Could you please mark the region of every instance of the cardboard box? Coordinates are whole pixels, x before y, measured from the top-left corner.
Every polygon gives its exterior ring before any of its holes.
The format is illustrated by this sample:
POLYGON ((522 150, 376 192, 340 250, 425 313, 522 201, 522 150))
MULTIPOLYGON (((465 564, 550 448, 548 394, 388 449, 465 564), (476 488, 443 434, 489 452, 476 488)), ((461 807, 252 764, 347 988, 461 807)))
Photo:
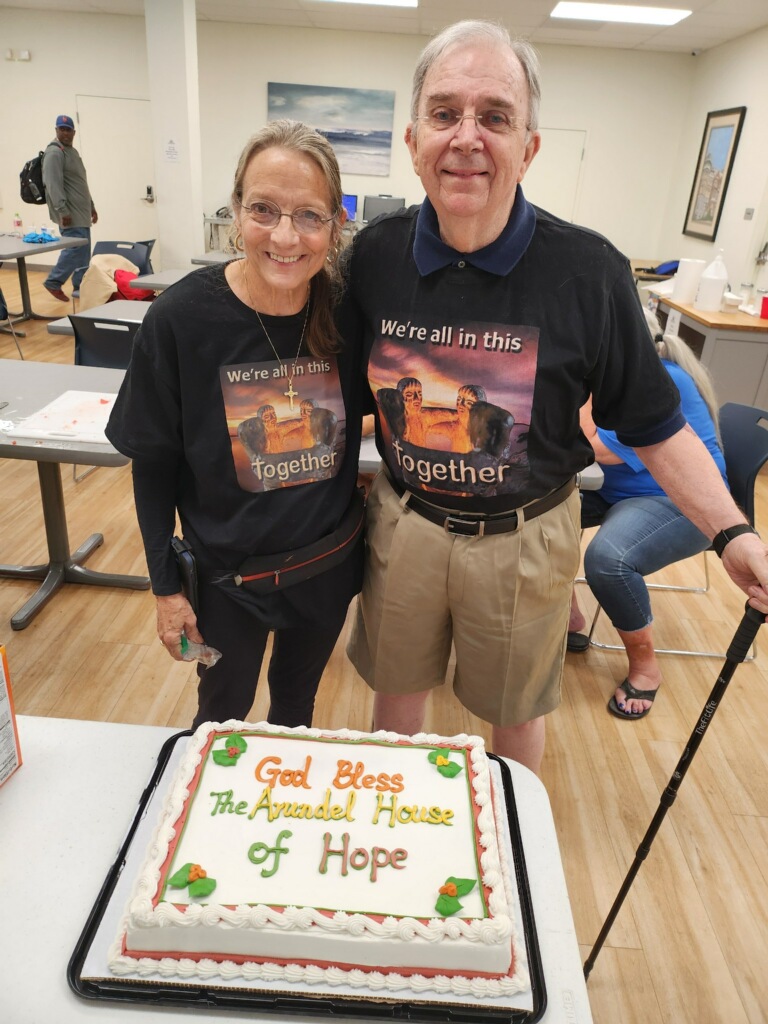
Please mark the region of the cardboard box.
POLYGON ((11 776, 22 763, 11 685, 5 646, 0 644, 0 786, 11 776))

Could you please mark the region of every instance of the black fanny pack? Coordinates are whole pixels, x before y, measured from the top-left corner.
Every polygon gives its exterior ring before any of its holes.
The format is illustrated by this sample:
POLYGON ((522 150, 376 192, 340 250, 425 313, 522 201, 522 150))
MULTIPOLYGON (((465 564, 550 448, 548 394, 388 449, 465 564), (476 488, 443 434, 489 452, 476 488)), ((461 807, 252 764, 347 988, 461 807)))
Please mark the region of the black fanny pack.
POLYGON ((241 565, 234 576, 234 583, 256 593, 269 593, 277 586, 284 587, 308 580, 342 563, 354 549, 355 543, 363 532, 365 520, 365 496, 361 490, 356 490, 352 500, 336 530, 311 544, 290 551, 249 557, 241 565))
POLYGON ((181 582, 182 591, 192 607, 193 611, 198 612, 198 580, 197 567, 194 555, 188 542, 181 537, 173 536, 171 544, 177 563, 181 582))

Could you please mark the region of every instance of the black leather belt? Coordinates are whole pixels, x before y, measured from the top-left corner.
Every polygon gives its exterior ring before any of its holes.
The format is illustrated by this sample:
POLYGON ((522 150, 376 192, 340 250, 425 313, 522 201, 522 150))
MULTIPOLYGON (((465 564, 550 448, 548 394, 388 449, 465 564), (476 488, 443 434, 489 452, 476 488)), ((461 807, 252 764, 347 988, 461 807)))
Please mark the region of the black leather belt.
MULTIPOLYGON (((444 528, 447 533, 462 536, 479 536, 499 534, 516 531, 518 527, 518 509, 498 516, 487 516, 480 514, 452 512, 426 502, 404 488, 385 470, 388 480, 394 491, 401 497, 408 493, 407 507, 429 521, 444 528)), ((525 523, 562 503, 577 486, 573 477, 556 490, 522 508, 525 523)))

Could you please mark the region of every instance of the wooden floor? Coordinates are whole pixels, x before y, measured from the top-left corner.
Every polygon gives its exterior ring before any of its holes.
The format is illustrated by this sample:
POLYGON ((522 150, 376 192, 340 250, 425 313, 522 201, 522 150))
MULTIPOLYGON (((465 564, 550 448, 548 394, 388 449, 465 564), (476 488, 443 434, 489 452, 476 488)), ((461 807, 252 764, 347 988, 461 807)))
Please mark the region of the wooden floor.
MULTIPOLYGON (((671 1022, 678 1024, 759 1024, 768 1018, 768 641, 760 635, 758 661, 740 666, 590 976, 588 990, 596 1024, 671 1022)), ((622 654, 594 650, 567 658, 561 707, 548 719, 548 743, 542 774, 552 804, 582 957, 586 959, 723 663, 721 659, 663 658, 665 682, 651 715, 637 723, 618 721, 604 707, 625 667, 622 654)), ((195 707, 195 670, 170 660, 156 641, 152 594, 67 585, 24 632, 11 632, 8 619, 35 589, 30 583, 0 579, 0 641, 6 644, 19 714, 188 727, 195 707)), ((129 468, 102 468, 77 484, 63 466, 64 490, 72 548, 98 530, 106 540, 88 561, 93 569, 126 573, 146 571, 132 503, 129 468)), ((712 557, 713 588, 708 595, 658 593, 654 598, 658 640, 667 646, 719 644, 724 651, 743 613, 744 601, 712 557)), ((36 562, 44 559, 44 534, 35 464, 0 458, 0 562, 36 562)), ((371 700, 367 689, 345 658, 342 638, 320 688, 315 725, 367 729, 371 720, 371 700)), ((446 736, 463 731, 488 735, 484 726, 461 708, 450 693, 442 693, 432 703, 426 727, 446 736)), ((26 358, 67 363, 73 358, 71 338, 50 335, 39 321, 21 342, 26 358)), ((35 309, 59 317, 69 310, 42 290, 42 274, 30 273, 35 309)), ((658 574, 667 583, 703 579, 702 556, 658 574)), ((18 307, 18 285, 13 262, 0 271, 0 284, 13 309, 18 307)), ((767 477, 760 482, 758 525, 768 537, 767 477)), ((0 333, 0 358, 19 358, 9 336, 0 333)), ((265 713, 265 686, 261 685, 250 719, 257 720, 265 713)), ((587 589, 581 586, 585 606, 591 608, 587 589)))

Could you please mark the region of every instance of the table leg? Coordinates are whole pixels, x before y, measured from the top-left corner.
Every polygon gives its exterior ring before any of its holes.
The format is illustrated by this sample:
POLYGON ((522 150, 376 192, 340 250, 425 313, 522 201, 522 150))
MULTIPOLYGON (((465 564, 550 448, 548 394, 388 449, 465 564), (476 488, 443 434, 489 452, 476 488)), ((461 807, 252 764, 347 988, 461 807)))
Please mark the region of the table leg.
MULTIPOLYGON (((56 316, 45 316, 34 312, 31 307, 31 301, 25 257, 16 257, 17 266, 22 303, 22 311, 18 313, 12 313, 8 314, 14 325, 18 323, 30 320, 52 320, 60 318, 56 316)), ((8 328, 0 328, 3 333, 11 333, 8 328)), ((21 337, 27 336, 22 332, 16 331, 17 335, 21 337)))
POLYGON ((94 550, 103 544, 103 534, 94 533, 70 555, 60 464, 39 462, 38 470, 49 557, 48 563, 32 566, 0 565, 0 576, 24 579, 37 579, 43 581, 37 591, 11 618, 12 630, 23 630, 64 583, 76 583, 144 590, 150 587, 149 577, 105 573, 87 569, 82 564, 94 550))

